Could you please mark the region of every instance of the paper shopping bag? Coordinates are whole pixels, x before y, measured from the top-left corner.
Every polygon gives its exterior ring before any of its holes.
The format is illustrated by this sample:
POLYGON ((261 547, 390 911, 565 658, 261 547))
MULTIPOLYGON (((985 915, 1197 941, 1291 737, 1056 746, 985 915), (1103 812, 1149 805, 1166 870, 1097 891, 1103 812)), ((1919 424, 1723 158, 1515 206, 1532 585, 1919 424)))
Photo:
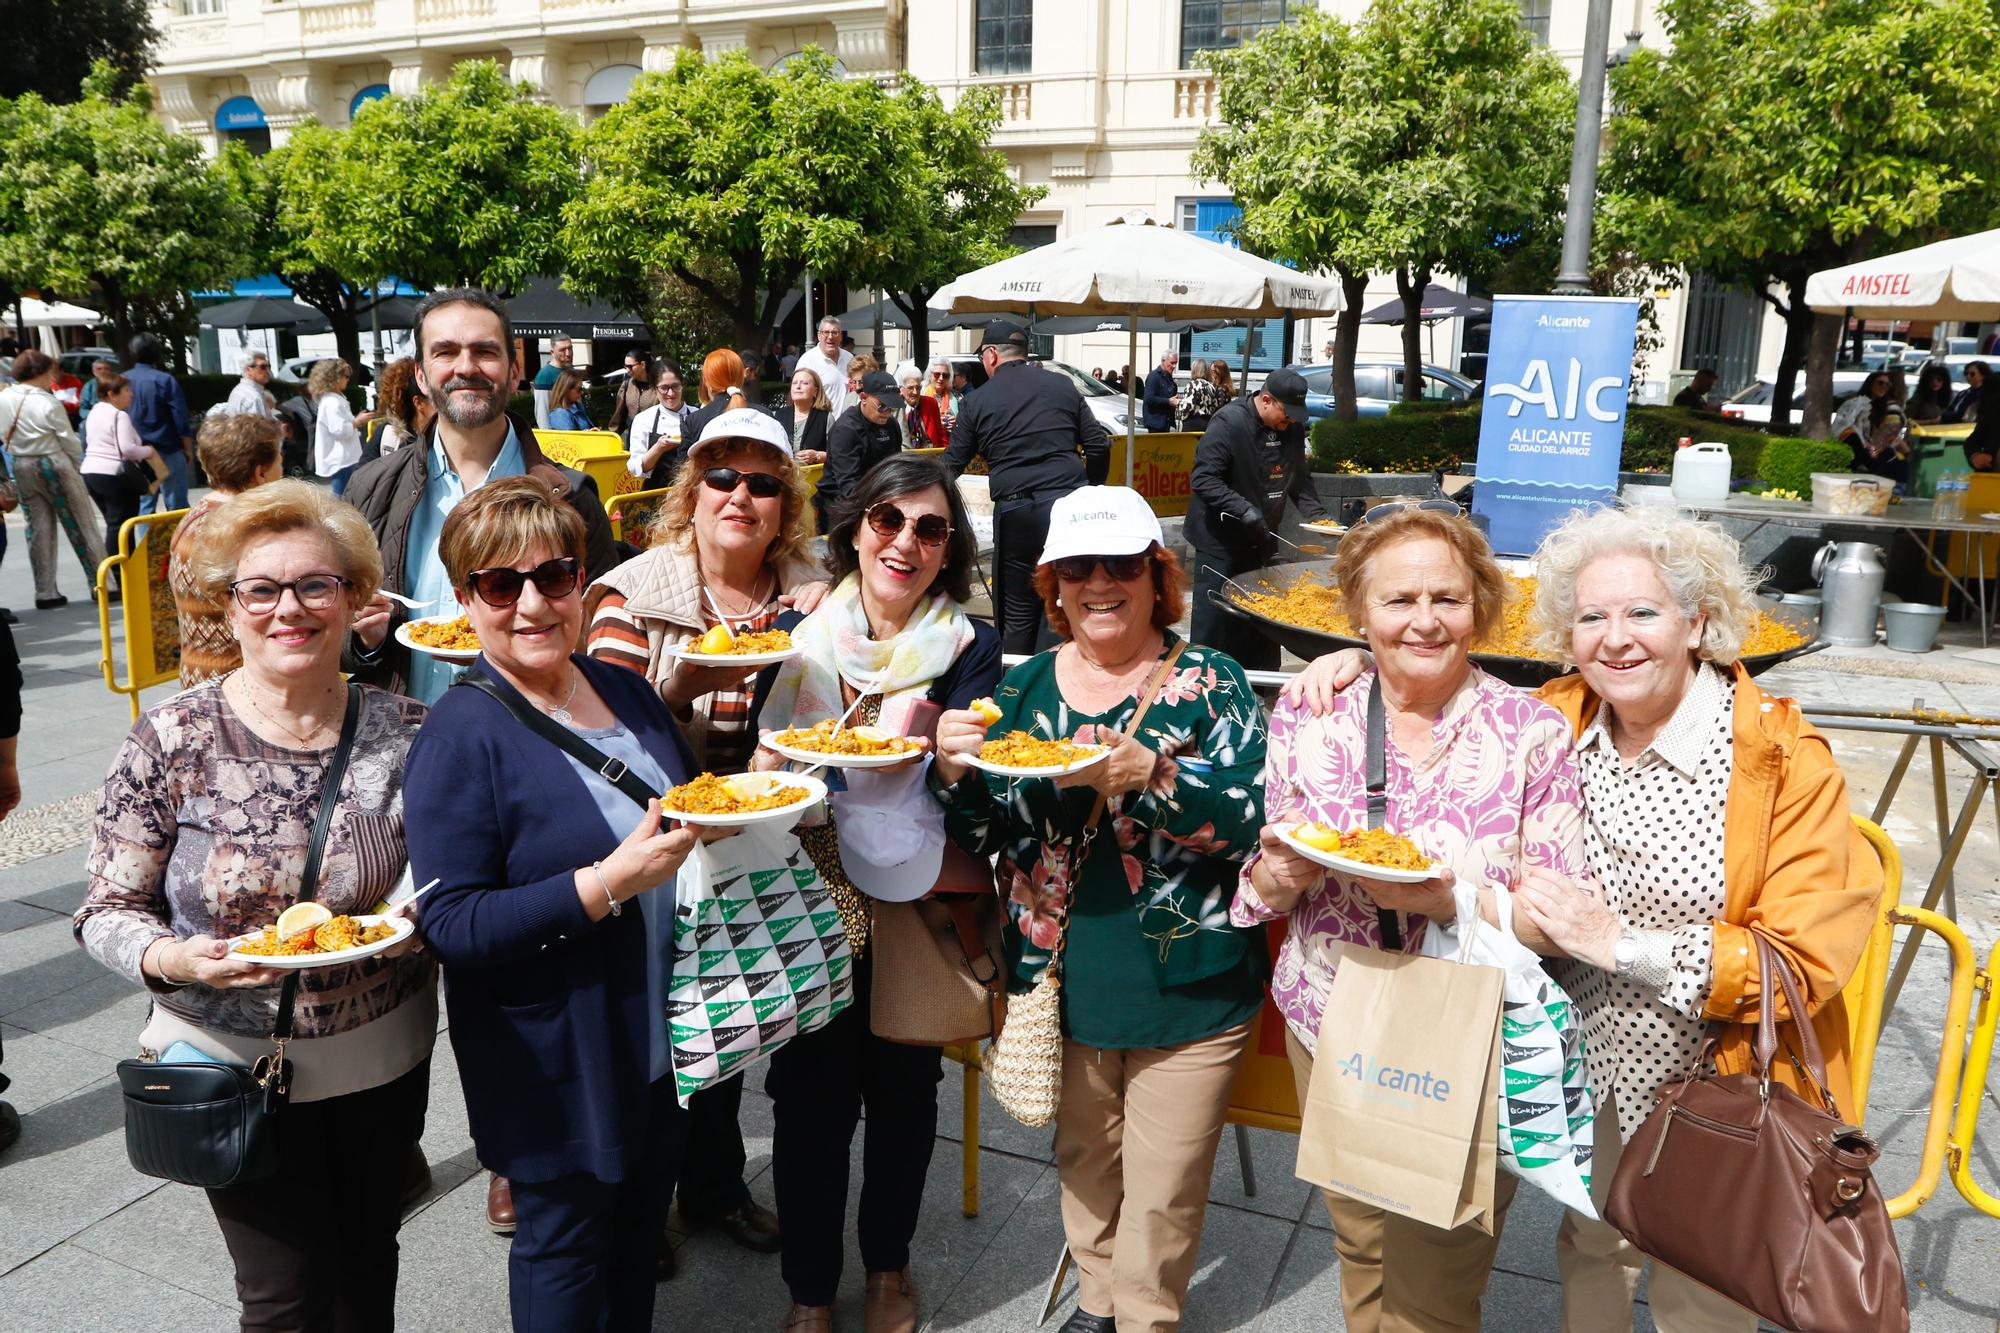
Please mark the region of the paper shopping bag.
POLYGON ((1295 1172, 1302 1180, 1445 1230, 1469 1224, 1491 1234, 1497 1135, 1498 1046, 1504 975, 1501 969, 1344 944, 1321 1022, 1295 1172))

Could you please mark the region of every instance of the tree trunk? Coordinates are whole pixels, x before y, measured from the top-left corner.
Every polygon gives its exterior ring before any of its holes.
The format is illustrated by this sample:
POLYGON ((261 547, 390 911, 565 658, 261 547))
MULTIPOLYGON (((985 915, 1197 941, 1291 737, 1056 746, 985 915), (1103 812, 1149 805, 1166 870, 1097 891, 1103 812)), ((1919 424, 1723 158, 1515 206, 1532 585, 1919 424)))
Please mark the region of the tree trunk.
POLYGON ((116 278, 100 274, 93 277, 103 297, 111 318, 113 346, 123 365, 130 366, 130 345, 133 334, 128 303, 121 284, 116 278))
POLYGON ((1358 273, 1337 264, 1335 270, 1341 284, 1343 306, 1336 319, 1335 348, 1332 366, 1332 387, 1335 419, 1342 421, 1355 421, 1358 413, 1355 390, 1355 367, 1359 327, 1368 279, 1366 272, 1358 273))
POLYGON ((1810 438, 1823 439, 1829 436, 1832 407, 1832 374, 1842 333, 1843 317, 1838 315, 1816 315, 1812 317, 1810 344, 1807 359, 1807 384, 1800 433, 1810 438))
POLYGON ((1402 399, 1411 403, 1421 399, 1423 386, 1422 369, 1422 338, 1421 315, 1423 298, 1430 281, 1432 270, 1427 266, 1413 267, 1406 265, 1398 268, 1396 275, 1397 284, 1403 307, 1401 334, 1404 368, 1402 399))
POLYGON ((1773 433, 1788 433, 1791 423, 1791 410, 1795 400, 1795 389, 1798 372, 1805 364, 1814 322, 1813 312, 1803 303, 1803 281, 1792 287, 1788 303, 1782 310, 1785 333, 1773 389, 1769 430, 1773 433))
POLYGON ((912 360, 922 372, 929 364, 929 338, 927 302, 934 289, 916 289, 906 293, 888 293, 889 298, 908 318, 912 360))

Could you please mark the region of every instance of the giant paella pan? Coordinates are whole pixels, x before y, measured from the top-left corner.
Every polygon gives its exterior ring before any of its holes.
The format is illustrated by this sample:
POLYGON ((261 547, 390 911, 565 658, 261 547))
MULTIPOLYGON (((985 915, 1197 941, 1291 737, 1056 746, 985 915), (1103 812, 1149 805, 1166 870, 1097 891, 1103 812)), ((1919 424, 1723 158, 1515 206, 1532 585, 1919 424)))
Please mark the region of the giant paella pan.
MULTIPOLYGON (((1331 559, 1320 559, 1271 566, 1235 577, 1231 586, 1215 595, 1219 605, 1254 624, 1264 635, 1306 660, 1349 647, 1366 647, 1339 610, 1331 559)), ((1563 673, 1565 668, 1552 659, 1535 655, 1524 640, 1526 602, 1532 599, 1532 561, 1504 561, 1515 593, 1514 610, 1500 634, 1504 650, 1474 651, 1472 659, 1500 679, 1531 689, 1563 673)), ((1821 648, 1817 614, 1760 597, 1762 616, 1741 660, 1752 676, 1821 648)))

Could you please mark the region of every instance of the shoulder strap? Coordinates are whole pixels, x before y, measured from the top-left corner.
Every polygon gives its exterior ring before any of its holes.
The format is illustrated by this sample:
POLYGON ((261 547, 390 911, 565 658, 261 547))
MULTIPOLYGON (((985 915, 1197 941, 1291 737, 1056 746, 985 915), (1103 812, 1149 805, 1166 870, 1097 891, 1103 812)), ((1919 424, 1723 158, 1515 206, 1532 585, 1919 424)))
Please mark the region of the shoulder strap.
MULTIPOLYGON (((301 874, 298 902, 308 902, 315 899, 325 846, 358 730, 362 699, 361 687, 350 682, 340 735, 325 774, 318 809, 301 874)), ((273 1031, 274 1040, 282 1043, 290 1037, 300 972, 287 971, 282 983, 278 1009, 273 1031)))
POLYGON ((497 700, 525 726, 609 782, 630 799, 643 811, 659 793, 651 791, 620 759, 605 754, 541 712, 526 707, 477 670, 469 670, 453 684, 473 687, 497 700))
MULTIPOLYGON (((1386 719, 1381 678, 1379 673, 1370 686, 1366 723, 1367 728, 1365 769, 1367 826, 1371 829, 1382 828, 1386 815, 1386 719)), ((1376 914, 1385 948, 1396 952, 1402 948, 1402 933, 1399 915, 1390 909, 1378 907, 1376 914)))

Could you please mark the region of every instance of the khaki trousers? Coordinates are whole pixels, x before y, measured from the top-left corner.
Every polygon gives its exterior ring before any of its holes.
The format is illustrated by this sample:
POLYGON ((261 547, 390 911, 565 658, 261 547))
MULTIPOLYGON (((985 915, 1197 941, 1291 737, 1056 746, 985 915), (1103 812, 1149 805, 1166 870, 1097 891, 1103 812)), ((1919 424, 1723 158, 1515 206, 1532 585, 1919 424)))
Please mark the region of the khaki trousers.
MULTIPOLYGON (((1563 1333, 1629 1333, 1633 1326, 1632 1306, 1645 1256, 1631 1246, 1611 1224, 1566 1210, 1556 1238, 1557 1263, 1562 1280, 1563 1333)), ((1648 1299, 1654 1325, 1662 1333, 1753 1333, 1759 1323, 1755 1315, 1671 1267, 1654 1261, 1648 1285, 1648 1299)), ((1622 1152, 1615 1105, 1607 1095, 1594 1120, 1592 1200, 1602 1210, 1622 1152)))
MULTIPOLYGON (((1518 1178, 1495 1168, 1493 1234, 1488 1236, 1470 1224, 1446 1231, 1323 1189, 1322 1193, 1334 1226, 1336 1251, 1340 1260, 1341 1297, 1348 1333, 1479 1333, 1480 1303, 1498 1248, 1505 1217, 1516 1190, 1518 1178)), ((1287 1046, 1301 1108, 1306 1105, 1314 1059, 1288 1029, 1287 1046)))
POLYGON ((105 558, 102 517, 76 465, 67 458, 30 457, 12 459, 12 469, 28 524, 31 568, 38 602, 59 596, 57 577, 59 541, 66 537, 85 573, 85 597, 93 595, 98 564, 105 558))
POLYGON ((1196 1262, 1214 1160, 1229 1095, 1253 1026, 1246 1023, 1207 1039, 1167 1048, 1111 1050, 1065 1041, 1056 1140, 1064 1230, 1079 1277, 1079 1308, 1090 1313, 1115 1317, 1120 1333, 1172 1333, 1180 1328, 1182 1307, 1196 1262))

